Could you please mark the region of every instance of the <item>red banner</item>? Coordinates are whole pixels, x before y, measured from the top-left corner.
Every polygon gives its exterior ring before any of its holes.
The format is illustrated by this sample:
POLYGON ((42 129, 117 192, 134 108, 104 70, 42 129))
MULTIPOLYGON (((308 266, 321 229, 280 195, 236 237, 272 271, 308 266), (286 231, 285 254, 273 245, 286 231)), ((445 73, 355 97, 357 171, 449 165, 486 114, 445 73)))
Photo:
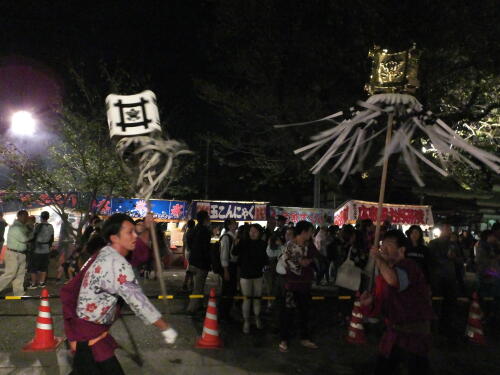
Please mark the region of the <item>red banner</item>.
MULTIPOLYGON (((430 206, 405 205, 391 204, 383 204, 381 219, 383 221, 390 219, 392 224, 403 225, 426 225, 433 226, 434 223, 430 206)), ((354 224, 359 220, 370 219, 376 223, 378 204, 374 202, 369 202, 352 200, 345 203, 335 212, 334 223, 340 226, 347 224, 354 224)))

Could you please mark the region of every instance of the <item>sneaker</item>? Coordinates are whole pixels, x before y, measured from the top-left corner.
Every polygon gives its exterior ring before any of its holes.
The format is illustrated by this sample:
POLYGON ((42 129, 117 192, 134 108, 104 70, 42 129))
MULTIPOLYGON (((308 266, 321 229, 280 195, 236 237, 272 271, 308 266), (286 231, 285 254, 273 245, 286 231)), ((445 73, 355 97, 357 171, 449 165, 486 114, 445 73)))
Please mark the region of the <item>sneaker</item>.
POLYGON ((243 333, 248 334, 250 333, 250 323, 248 320, 244 322, 243 327, 243 333))
POLYGON ((37 289, 37 285, 32 283, 26 288, 32 290, 37 289))
POLYGON ((46 286, 45 282, 40 282, 38 285, 39 288, 45 288, 46 286))
POLYGON ((318 349, 318 346, 313 342, 309 340, 301 340, 301 342, 300 342, 302 346, 311 349, 318 349))
POLYGON ((260 318, 258 317, 256 317, 256 328, 260 330, 263 329, 263 324, 260 318))

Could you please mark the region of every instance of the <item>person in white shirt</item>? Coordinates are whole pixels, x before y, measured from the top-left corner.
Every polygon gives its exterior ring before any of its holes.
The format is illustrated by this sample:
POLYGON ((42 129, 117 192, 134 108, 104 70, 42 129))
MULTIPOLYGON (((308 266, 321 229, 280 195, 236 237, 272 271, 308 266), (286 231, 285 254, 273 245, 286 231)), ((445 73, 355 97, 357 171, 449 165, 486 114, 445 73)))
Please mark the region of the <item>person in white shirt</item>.
POLYGON ((235 219, 229 218, 225 220, 224 225, 225 232, 220 239, 220 258, 223 269, 222 291, 221 292, 223 297, 219 305, 219 312, 221 320, 231 321, 232 319, 230 314, 233 303, 233 298, 237 290, 237 283, 238 279, 237 274, 238 267, 237 263, 238 259, 232 252, 234 248, 236 236, 236 230, 238 225, 235 219))
MULTIPOLYGON (((278 274, 276 269, 279 257, 281 256, 285 248, 285 246, 282 241, 282 237, 275 232, 270 238, 267 247, 266 252, 269 259, 269 266, 267 266, 264 275, 264 281, 267 287, 267 291, 269 296, 273 296, 278 299, 282 285, 279 285, 278 274)), ((268 300, 267 307, 269 311, 273 305, 273 300, 268 300)))

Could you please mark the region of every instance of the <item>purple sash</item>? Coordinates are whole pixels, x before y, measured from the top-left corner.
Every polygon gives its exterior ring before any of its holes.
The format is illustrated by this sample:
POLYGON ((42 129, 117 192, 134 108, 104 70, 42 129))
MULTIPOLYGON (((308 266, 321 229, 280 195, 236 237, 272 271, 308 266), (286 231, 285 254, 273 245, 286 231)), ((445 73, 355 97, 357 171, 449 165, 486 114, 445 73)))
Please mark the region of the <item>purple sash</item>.
MULTIPOLYGON (((77 275, 69 282, 60 289, 60 298, 62 302, 64 323, 64 330, 69 341, 88 341, 96 338, 110 329, 111 325, 105 325, 93 323, 79 318, 76 313, 79 293, 84 276, 97 257, 98 253, 92 256, 77 275)), ((107 336, 90 347, 96 362, 102 362, 114 356, 114 351, 118 346, 116 342, 109 333, 107 336)))

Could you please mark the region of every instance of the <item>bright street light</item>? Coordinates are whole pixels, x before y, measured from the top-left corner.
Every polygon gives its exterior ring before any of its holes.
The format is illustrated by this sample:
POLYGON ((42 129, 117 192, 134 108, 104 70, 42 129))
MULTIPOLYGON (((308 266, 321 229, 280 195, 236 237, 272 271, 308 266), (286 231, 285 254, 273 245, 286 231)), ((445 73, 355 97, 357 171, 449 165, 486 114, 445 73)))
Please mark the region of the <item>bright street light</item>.
POLYGON ((19 111, 14 113, 11 119, 11 130, 16 134, 22 136, 30 136, 34 135, 36 126, 35 120, 30 112, 24 111, 19 111))

